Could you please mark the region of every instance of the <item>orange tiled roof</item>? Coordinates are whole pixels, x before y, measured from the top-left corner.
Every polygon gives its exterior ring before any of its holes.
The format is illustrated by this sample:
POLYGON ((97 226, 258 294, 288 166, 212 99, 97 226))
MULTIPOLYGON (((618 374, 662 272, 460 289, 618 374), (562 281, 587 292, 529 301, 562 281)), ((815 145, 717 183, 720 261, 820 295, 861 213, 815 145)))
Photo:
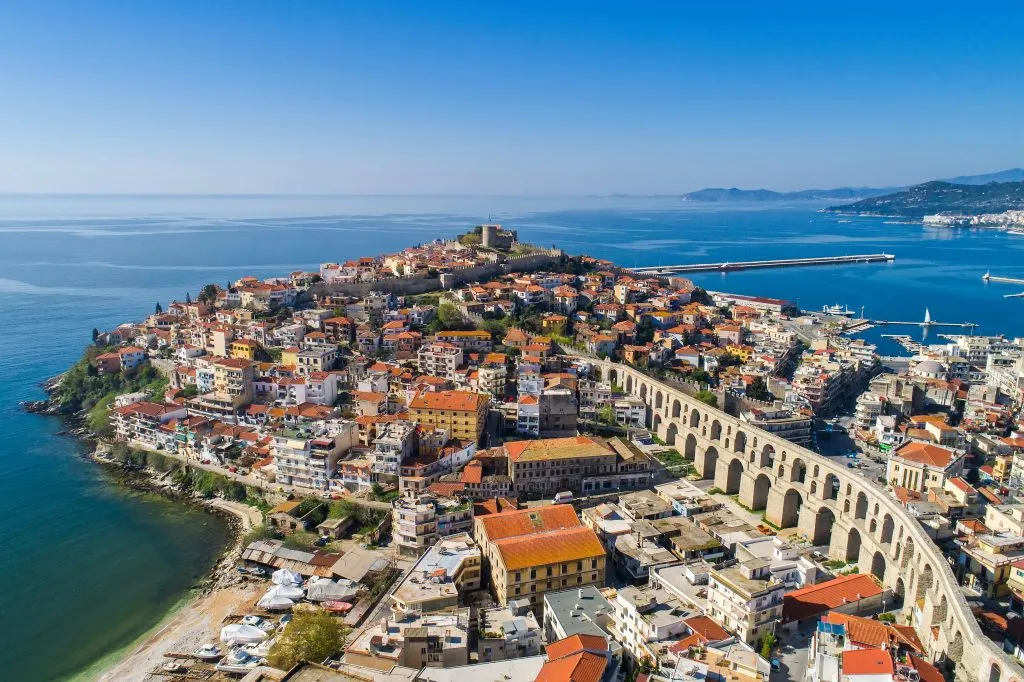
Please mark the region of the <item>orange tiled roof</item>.
POLYGON ((892 648, 896 645, 902 644, 922 653, 924 648, 913 627, 887 624, 873 619, 838 613, 829 613, 822 620, 827 623, 844 625, 846 629, 848 640, 867 647, 881 647, 892 648))
POLYGON ((441 391, 421 393, 414 397, 410 404, 410 409, 430 409, 475 412, 482 402, 486 402, 488 398, 481 394, 464 391, 441 391))
POLYGON ((939 446, 926 443, 916 442, 910 442, 897 449, 895 455, 908 460, 932 466, 944 468, 949 465, 953 458, 953 453, 949 449, 939 446))
POLYGON ((485 517, 480 521, 486 537, 491 541, 537 533, 554 529, 580 527, 581 523, 572 505, 550 505, 531 509, 511 511, 485 517))
POLYGON ((707 641, 719 641, 731 638, 729 633, 722 628, 720 624, 708 617, 703 616, 695 616, 684 620, 687 626, 695 633, 702 636, 707 641))
POLYGON ((545 652, 549 660, 556 660, 585 650, 600 651, 605 651, 609 648, 606 638, 598 635, 574 634, 549 644, 545 648, 545 652))
POLYGON ((607 658, 588 652, 581 652, 553 661, 549 661, 543 665, 534 682, 600 682, 607 664, 607 658))
POLYGON ((881 649, 856 649, 843 652, 842 661, 842 674, 847 675, 892 675, 894 671, 892 659, 888 652, 881 649))
POLYGON ((525 461, 545 460, 572 457, 587 457, 613 454, 612 450, 602 441, 589 436, 575 436, 572 437, 517 441, 506 443, 505 448, 510 458, 515 462, 520 460, 525 461))
POLYGON ((879 595, 882 591, 872 576, 865 574, 855 574, 840 577, 823 583, 807 586, 784 595, 783 620, 789 622, 824 613, 843 604, 879 595))
MULTIPOLYGON (((579 527, 554 530, 498 540, 494 544, 507 571, 605 556, 605 550, 593 529, 581 526, 579 527)), ((504 515, 499 515, 493 518, 499 518, 504 515)))

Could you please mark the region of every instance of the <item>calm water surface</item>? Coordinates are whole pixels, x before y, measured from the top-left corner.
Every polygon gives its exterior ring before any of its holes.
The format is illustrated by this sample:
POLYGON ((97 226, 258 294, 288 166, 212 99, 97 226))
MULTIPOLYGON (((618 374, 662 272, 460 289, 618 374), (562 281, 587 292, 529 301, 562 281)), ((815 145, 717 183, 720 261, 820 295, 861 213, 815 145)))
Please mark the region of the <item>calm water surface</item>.
MULTIPOLYGON (((74 362, 94 327, 106 328, 150 313, 155 303, 196 294, 207 281, 222 283, 246 274, 264 276, 317 267, 318 263, 393 250, 440 236, 451 236, 489 217, 517 229, 524 240, 612 259, 625 266, 885 252, 897 254, 896 263, 698 275, 694 280, 707 288, 793 299, 809 310, 839 302, 878 318, 919 320, 928 306, 934 320, 979 322, 983 332, 1024 335, 1024 300, 1001 297, 1024 287, 982 283, 983 272, 1024 278, 1024 238, 983 231, 949 231, 863 218, 844 223, 809 206, 727 208, 679 204, 668 200, 442 197, 0 197, 0 317, 6 324, 0 339, 0 437, 6 466, 0 484, 7 519, 0 540, 0 571, 9 578, 0 600, 0 670, 24 680, 65 678, 90 669, 152 628, 210 567, 227 539, 227 526, 215 517, 113 486, 103 469, 82 460, 76 442, 57 435, 59 420, 21 414, 18 401, 41 396, 36 384, 74 362)), ((883 352, 898 352, 897 347, 883 343, 883 352)))

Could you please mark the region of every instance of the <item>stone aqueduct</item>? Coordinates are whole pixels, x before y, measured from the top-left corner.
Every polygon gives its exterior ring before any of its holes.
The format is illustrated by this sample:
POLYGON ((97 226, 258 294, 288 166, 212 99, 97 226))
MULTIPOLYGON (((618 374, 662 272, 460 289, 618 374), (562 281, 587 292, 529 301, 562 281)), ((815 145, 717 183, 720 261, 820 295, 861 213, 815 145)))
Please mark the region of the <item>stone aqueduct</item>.
POLYGON ((945 558, 916 521, 885 490, 855 472, 813 452, 743 422, 629 366, 605 361, 594 361, 604 381, 610 381, 647 404, 648 425, 663 441, 675 445, 683 455, 693 459, 698 472, 728 494, 738 494, 740 502, 751 509, 765 511, 767 520, 782 528, 795 527, 816 544, 829 544, 829 556, 856 562, 862 572, 871 572, 901 601, 905 612, 924 599, 917 628, 921 640, 933 654, 943 653, 956 663, 956 679, 980 682, 1024 682, 1020 665, 982 633, 945 558))

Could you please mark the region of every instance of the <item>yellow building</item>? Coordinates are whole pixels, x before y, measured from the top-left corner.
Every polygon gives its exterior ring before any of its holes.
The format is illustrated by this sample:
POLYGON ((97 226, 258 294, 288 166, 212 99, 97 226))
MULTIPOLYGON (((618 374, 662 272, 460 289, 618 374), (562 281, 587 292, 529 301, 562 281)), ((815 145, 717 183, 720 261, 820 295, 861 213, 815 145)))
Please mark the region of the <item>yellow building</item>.
POLYGON ((254 341, 247 339, 237 339, 231 342, 229 349, 229 357, 248 360, 253 361, 259 348, 259 344, 254 341))
POLYGON ((283 349, 281 357, 280 364, 288 366, 297 367, 298 365, 298 355, 301 349, 297 347, 290 347, 283 349))
POLYGON ((484 394, 465 391, 441 391, 420 393, 413 398, 409 405, 409 416, 410 420, 429 427, 447 429, 452 438, 478 442, 485 426, 489 397, 484 394))
POLYGON ((726 349, 729 353, 739 358, 744 363, 748 363, 755 349, 751 346, 731 344, 726 347, 726 349))
POLYGON ((544 594, 591 585, 604 586, 606 553, 595 532, 589 528, 581 526, 506 538, 494 542, 494 558, 491 568, 492 590, 502 607, 514 600, 528 598, 535 609, 542 607, 544 594))
POLYGON ((1000 483, 1006 482, 1009 478, 1013 463, 1013 456, 1009 455, 1002 455, 996 457, 992 467, 993 471, 993 478, 1000 483))
POLYGON ((216 400, 229 403, 235 409, 252 402, 253 397, 254 365, 248 360, 237 358, 225 358, 213 362, 214 374, 214 395, 216 400))

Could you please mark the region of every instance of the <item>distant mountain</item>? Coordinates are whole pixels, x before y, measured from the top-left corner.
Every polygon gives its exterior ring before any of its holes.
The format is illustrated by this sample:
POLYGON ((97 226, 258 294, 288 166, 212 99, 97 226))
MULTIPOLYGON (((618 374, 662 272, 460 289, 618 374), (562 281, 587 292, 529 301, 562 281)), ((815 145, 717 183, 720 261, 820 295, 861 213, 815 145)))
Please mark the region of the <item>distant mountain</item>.
POLYGON ((960 176, 942 180, 950 184, 973 185, 981 185, 996 182, 1000 183, 1015 182, 1020 182, 1024 181, 1024 169, 1020 168, 1013 168, 997 172, 977 175, 960 176))
POLYGON ((708 188, 685 194, 680 197, 685 201, 714 202, 773 202, 815 200, 824 201, 853 200, 881 195, 893 191, 893 188, 882 189, 876 188, 847 188, 813 189, 790 192, 778 192, 765 189, 747 190, 735 188, 708 188))
POLYGON ((851 203, 828 207, 825 211, 837 213, 886 216, 908 218, 921 218, 926 215, 941 213, 964 215, 975 215, 985 213, 999 213, 1010 210, 1024 210, 1024 182, 990 182, 986 184, 957 184, 941 181, 933 181, 911 187, 901 191, 865 199, 851 203))

